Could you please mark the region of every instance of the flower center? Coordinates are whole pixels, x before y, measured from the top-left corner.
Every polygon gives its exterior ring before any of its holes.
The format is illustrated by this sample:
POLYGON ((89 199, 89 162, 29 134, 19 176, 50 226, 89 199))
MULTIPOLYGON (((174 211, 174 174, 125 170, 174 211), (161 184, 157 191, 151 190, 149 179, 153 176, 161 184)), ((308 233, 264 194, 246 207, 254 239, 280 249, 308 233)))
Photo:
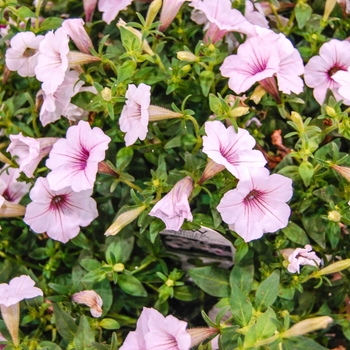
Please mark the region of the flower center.
POLYGON ((66 204, 66 195, 56 195, 58 196, 53 196, 51 201, 50 208, 50 209, 59 210, 63 208, 66 204))
POLYGON ((329 69, 327 73, 329 77, 331 77, 337 72, 340 70, 348 70, 345 68, 346 69, 342 69, 344 68, 336 65, 334 66, 330 69, 329 69))
POLYGON ((36 54, 37 50, 30 48, 26 48, 26 49, 23 54, 24 57, 30 57, 36 54))
POLYGON ((261 192, 257 190, 253 189, 253 190, 248 193, 248 194, 244 199, 244 203, 247 204, 257 199, 261 196, 261 192))

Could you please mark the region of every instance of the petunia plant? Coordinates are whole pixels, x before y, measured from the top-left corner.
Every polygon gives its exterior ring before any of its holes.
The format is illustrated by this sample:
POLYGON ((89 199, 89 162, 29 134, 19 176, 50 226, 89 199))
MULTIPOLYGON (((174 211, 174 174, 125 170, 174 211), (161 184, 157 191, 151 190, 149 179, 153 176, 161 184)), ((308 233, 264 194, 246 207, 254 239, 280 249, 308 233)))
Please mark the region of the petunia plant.
POLYGON ((0 349, 190 350, 276 349, 345 349, 350 347, 350 254, 349 228, 350 222, 350 118, 349 5, 344 1, 159 0, 9 1, 0 1, 0 233, 0 349))

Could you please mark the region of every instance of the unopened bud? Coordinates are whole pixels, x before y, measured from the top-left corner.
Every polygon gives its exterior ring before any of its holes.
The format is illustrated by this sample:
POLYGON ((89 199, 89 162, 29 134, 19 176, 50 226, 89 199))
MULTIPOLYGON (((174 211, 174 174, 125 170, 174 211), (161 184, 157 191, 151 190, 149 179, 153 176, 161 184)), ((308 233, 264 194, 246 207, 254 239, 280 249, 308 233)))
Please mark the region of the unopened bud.
POLYGON ((189 64, 185 65, 185 66, 181 68, 181 72, 185 74, 186 74, 191 71, 191 66, 192 65, 189 64))
POLYGON ((149 117, 149 121, 156 121, 168 119, 180 118, 183 117, 183 114, 169 110, 168 109, 152 105, 150 105, 148 109, 149 117))
POLYGON ((302 131, 304 130, 304 126, 302 118, 298 112, 292 111, 291 114, 291 118, 292 120, 296 125, 298 129, 298 131, 302 131))
POLYGON ((152 24, 162 5, 162 0, 152 0, 154 1, 150 4, 148 12, 146 17, 145 24, 145 28, 148 29, 152 24))
POLYGON ((317 278, 323 275, 332 274, 338 272, 339 272, 350 267, 350 259, 346 259, 344 260, 338 261, 318 271, 312 275, 315 278, 317 278))
POLYGON ((307 333, 309 333, 319 329, 323 329, 327 328, 329 324, 333 322, 332 318, 328 316, 320 316, 322 317, 317 317, 304 320, 292 326, 291 328, 284 332, 279 335, 280 337, 285 338, 295 337, 303 335, 307 333))
POLYGON ((199 59, 198 58, 196 55, 190 52, 186 51, 180 51, 178 52, 177 53, 177 57, 180 61, 191 62, 198 62, 199 59))
POLYGON ((69 51, 67 55, 68 63, 69 67, 72 68, 85 64, 97 62, 101 61, 102 60, 98 57, 93 56, 91 55, 76 51, 69 51))
POLYGON ((339 222, 341 219, 341 215, 338 211, 334 210, 328 212, 328 218, 330 221, 339 222))
POLYGON ((118 272, 116 273, 123 272, 125 269, 125 267, 123 263, 118 263, 113 266, 113 271, 118 272))
POLYGON ((250 98, 255 104, 259 104, 259 103, 264 95, 266 94, 266 90, 260 85, 258 85, 255 89, 250 97, 250 98))
POLYGON ((329 17, 329 16, 333 10, 334 7, 337 2, 337 0, 326 0, 325 8, 323 18, 324 21, 327 21, 329 17))
POLYGON ((232 117, 239 117, 244 115, 248 113, 249 111, 249 107, 239 107, 235 108, 229 112, 229 116, 232 117))
POLYGON ((165 283, 165 285, 169 287, 173 287, 174 285, 174 281, 172 279, 168 279, 165 283))
POLYGON ((326 114, 330 117, 334 118, 338 115, 337 114, 334 108, 329 106, 326 106, 325 108, 326 114))
POLYGON ((214 328, 209 328, 202 327, 198 328, 194 328, 188 329, 186 331, 191 337, 191 348, 199 344, 205 340, 206 339, 214 335, 219 333, 218 329, 214 328))
POLYGON ((341 166, 335 164, 330 166, 336 171, 348 181, 350 182, 350 169, 349 167, 341 166))
POLYGON ((3 217, 5 218, 12 217, 24 216, 26 209, 25 207, 19 204, 13 203, 8 201, 2 196, 0 196, 0 218, 3 217))
POLYGON ((111 101, 112 98, 111 89, 107 87, 106 87, 101 91, 101 95, 104 100, 108 102, 111 101))

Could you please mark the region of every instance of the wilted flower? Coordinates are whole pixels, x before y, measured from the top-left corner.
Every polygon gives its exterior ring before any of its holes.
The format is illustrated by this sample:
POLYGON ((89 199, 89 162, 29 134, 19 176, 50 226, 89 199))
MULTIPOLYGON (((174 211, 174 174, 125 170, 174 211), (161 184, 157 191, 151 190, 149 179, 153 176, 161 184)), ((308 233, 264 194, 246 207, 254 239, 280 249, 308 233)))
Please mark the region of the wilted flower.
POLYGON ((98 11, 103 12, 102 17, 102 19, 108 24, 110 24, 117 16, 120 11, 125 9, 126 8, 131 4, 133 0, 99 0, 98 5, 98 11))
POLYGON ((219 121, 205 122, 205 131, 208 136, 203 136, 203 150, 214 163, 210 162, 209 163, 203 173, 200 183, 201 183, 213 176, 217 173, 225 168, 239 179, 245 179, 249 178, 249 168, 262 167, 266 164, 266 160, 261 152, 257 150, 252 150, 256 142, 254 138, 247 132, 249 131, 239 128, 237 133, 231 125, 227 128, 219 121))
POLYGON ((151 211, 149 215, 157 217, 161 219, 166 225, 166 229, 178 231, 181 227, 183 223, 185 218, 189 221, 192 221, 193 217, 191 211, 188 201, 188 199, 192 192, 193 188, 193 180, 188 176, 183 179, 177 182, 172 190, 155 205, 151 211))
POLYGON ((20 76, 25 77, 30 76, 35 76, 35 68, 38 62, 39 48, 40 42, 44 39, 44 35, 35 36, 35 34, 31 32, 20 32, 13 37, 10 42, 11 47, 6 52, 5 58, 6 66, 12 71, 17 71, 20 76))
POLYGON ((67 187, 71 187, 73 191, 78 192, 84 190, 93 188, 98 168, 98 163, 105 159, 105 152, 111 139, 98 127, 91 128, 88 122, 80 121, 78 125, 74 125, 68 128, 66 138, 58 140, 54 145, 46 164, 47 167, 52 170, 47 177, 51 189, 55 190, 59 190, 67 187))
POLYGON ((181 321, 171 315, 165 317, 155 309, 151 308, 144 308, 137 322, 136 330, 129 333, 120 349, 121 350, 150 350, 154 349, 179 350, 189 350, 191 346, 191 336, 186 332, 187 322, 181 321))
POLYGON ((283 250, 282 253, 285 256, 289 262, 289 264, 287 268, 290 273, 300 273, 300 266, 304 265, 308 265, 318 267, 321 263, 321 258, 317 257, 316 253, 312 251, 311 245, 305 245, 305 248, 297 248, 293 250, 283 250))
POLYGON ((42 296, 43 294, 42 290, 36 287, 34 287, 35 283, 28 275, 22 275, 14 278, 8 283, 10 284, 4 283, 0 284, 0 305, 2 317, 11 335, 14 345, 18 345, 19 343, 18 335, 19 321, 19 304, 21 300, 26 299, 30 299, 38 296, 42 296))
MULTIPOLYGON (((350 56, 347 54, 350 49, 350 43, 347 41, 342 41, 335 39, 333 39, 322 45, 319 51, 319 56, 313 56, 306 65, 304 77, 306 85, 314 89, 313 94, 318 103, 322 104, 326 98, 327 90, 330 89, 333 93, 337 101, 338 101, 344 98, 337 92, 341 85, 333 77, 337 71, 342 71, 346 72, 350 66, 350 56)), ((345 104, 350 104, 348 99, 345 104)))
POLYGON ((23 172, 29 178, 34 176, 33 174, 39 163, 44 157, 48 155, 51 150, 53 145, 58 139, 53 137, 41 138, 35 139, 35 138, 23 136, 20 132, 18 135, 10 135, 11 142, 7 150, 11 155, 13 157, 17 157, 16 161, 19 166, 19 170, 23 172))
POLYGON ((90 311, 93 317, 97 317, 95 318, 101 317, 103 311, 102 308, 103 302, 99 294, 98 294, 93 290, 86 290, 76 293, 72 296, 72 300, 77 303, 79 304, 83 304, 89 307, 90 307, 90 311))
POLYGON ((217 208, 221 215, 224 222, 229 223, 229 228, 233 230, 247 242, 261 238, 264 233, 274 232, 287 226, 289 217, 291 211, 289 205, 285 203, 291 198, 293 193, 292 186, 292 180, 284 176, 277 174, 269 175, 267 168, 253 168, 250 173, 250 178, 238 182, 236 189, 228 191, 221 200, 217 208))
POLYGON ((30 197, 32 202, 27 205, 25 216, 23 220, 35 233, 42 233, 46 232, 49 237, 60 242, 65 243, 79 234, 80 226, 84 227, 89 225, 98 215, 96 203, 91 197, 92 189, 78 192, 75 192, 69 187, 56 191, 50 189, 47 179, 39 177, 36 182, 30 193, 30 197))
POLYGON ((97 0, 83 0, 84 11, 85 13, 85 19, 87 23, 91 22, 92 18, 95 8, 96 8, 97 0))

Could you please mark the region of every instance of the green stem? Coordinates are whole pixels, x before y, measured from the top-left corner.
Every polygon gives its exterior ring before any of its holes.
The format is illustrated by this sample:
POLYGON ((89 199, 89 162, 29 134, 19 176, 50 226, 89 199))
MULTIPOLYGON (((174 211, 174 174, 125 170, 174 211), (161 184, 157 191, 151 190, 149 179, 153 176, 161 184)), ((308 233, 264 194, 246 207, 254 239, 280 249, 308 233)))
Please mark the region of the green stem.
POLYGON ((132 275, 138 273, 138 272, 143 270, 144 269, 156 260, 152 260, 142 265, 136 269, 131 272, 132 275))
POLYGON ((190 120, 192 123, 194 127, 195 135, 196 133, 197 142, 193 150, 192 149, 192 154, 196 154, 202 145, 202 139, 199 134, 199 126, 196 119, 190 115, 186 115, 185 118, 185 120, 190 120))
POLYGON ((127 180, 122 180, 122 182, 123 182, 130 187, 134 189, 140 193, 142 193, 143 190, 138 186, 132 183, 131 181, 127 180))

